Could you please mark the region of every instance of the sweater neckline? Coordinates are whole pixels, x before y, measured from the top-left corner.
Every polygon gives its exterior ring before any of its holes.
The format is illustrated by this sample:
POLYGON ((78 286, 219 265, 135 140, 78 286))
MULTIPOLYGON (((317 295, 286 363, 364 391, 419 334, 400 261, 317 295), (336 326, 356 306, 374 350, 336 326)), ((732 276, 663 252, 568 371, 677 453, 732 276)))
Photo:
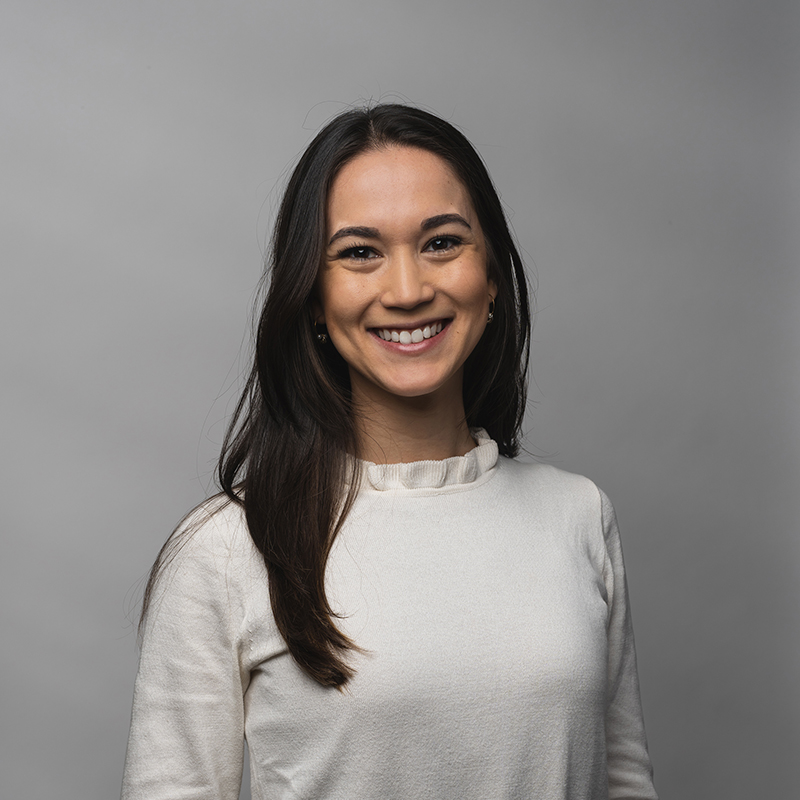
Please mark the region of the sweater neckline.
POLYGON ((471 434, 477 443, 476 447, 464 455, 440 460, 427 460, 407 463, 381 464, 365 461, 361 461, 363 473, 367 483, 376 491, 385 491, 403 489, 435 489, 468 485, 476 482, 496 466, 498 458, 498 446, 482 428, 471 429, 471 434))

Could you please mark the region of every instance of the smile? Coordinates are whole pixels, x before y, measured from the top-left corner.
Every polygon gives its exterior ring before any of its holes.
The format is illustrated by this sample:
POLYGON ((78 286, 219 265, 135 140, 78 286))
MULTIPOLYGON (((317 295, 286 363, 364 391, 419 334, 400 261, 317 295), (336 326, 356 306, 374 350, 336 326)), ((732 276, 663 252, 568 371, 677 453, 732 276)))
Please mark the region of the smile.
POLYGON ((410 330, 375 329, 376 334, 385 341, 405 344, 418 343, 434 337, 442 331, 443 327, 443 322, 437 322, 423 327, 410 330))

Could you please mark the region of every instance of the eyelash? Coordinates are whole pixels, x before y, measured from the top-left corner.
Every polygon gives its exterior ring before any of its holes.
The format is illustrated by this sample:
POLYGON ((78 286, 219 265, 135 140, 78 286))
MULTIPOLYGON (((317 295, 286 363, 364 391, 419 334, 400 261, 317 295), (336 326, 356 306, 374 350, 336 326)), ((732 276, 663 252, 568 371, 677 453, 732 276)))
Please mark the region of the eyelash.
MULTIPOLYGON (((355 255, 357 251, 367 251, 374 252, 373 248, 365 243, 357 243, 337 251, 337 258, 341 259, 346 258, 358 261, 367 261, 370 257, 359 256, 355 255)), ((462 244, 463 240, 457 235, 448 234, 434 236, 427 242, 424 249, 427 250, 433 242, 441 241, 450 243, 449 247, 439 250, 435 250, 432 252, 445 252, 453 247, 462 244)))
POLYGON ((369 258, 359 257, 355 255, 356 251, 362 250, 367 251, 374 252, 368 244, 356 243, 340 250, 337 253, 337 258, 352 258, 359 261, 365 261, 369 258))
POLYGON ((426 245, 426 250, 433 242, 440 241, 450 242, 450 246, 444 250, 434 251, 435 252, 444 252, 446 250, 463 243, 462 238, 456 235, 449 234, 445 235, 434 236, 426 245))

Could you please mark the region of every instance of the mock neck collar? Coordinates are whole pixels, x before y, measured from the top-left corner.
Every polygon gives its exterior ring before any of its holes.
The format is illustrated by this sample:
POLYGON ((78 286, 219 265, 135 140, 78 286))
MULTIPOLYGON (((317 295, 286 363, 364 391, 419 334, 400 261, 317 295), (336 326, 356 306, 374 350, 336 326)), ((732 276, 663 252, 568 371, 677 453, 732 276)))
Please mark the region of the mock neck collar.
POLYGON ((472 429, 471 433, 478 445, 466 454, 437 461, 433 460, 391 464, 377 464, 362 460, 364 487, 368 486, 377 491, 452 488, 469 485, 476 482, 496 466, 498 455, 498 446, 483 429, 472 429))

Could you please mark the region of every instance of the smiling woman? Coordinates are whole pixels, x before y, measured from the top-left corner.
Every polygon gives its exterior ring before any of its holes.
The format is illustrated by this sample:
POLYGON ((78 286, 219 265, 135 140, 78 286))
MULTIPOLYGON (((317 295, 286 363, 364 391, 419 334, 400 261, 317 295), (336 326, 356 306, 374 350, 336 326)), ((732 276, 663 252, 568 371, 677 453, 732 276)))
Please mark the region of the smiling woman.
POLYGON ((612 506, 591 481, 545 466, 516 462, 525 393, 530 322, 524 270, 490 178, 479 156, 458 129, 431 114, 407 106, 385 105, 342 113, 317 135, 292 173, 277 219, 252 371, 224 442, 218 472, 222 493, 191 513, 167 542, 150 575, 142 619, 142 644, 123 792, 126 799, 238 798, 244 738, 249 745, 252 789, 255 798, 415 798, 586 800, 655 798, 643 727, 622 556, 612 506))

